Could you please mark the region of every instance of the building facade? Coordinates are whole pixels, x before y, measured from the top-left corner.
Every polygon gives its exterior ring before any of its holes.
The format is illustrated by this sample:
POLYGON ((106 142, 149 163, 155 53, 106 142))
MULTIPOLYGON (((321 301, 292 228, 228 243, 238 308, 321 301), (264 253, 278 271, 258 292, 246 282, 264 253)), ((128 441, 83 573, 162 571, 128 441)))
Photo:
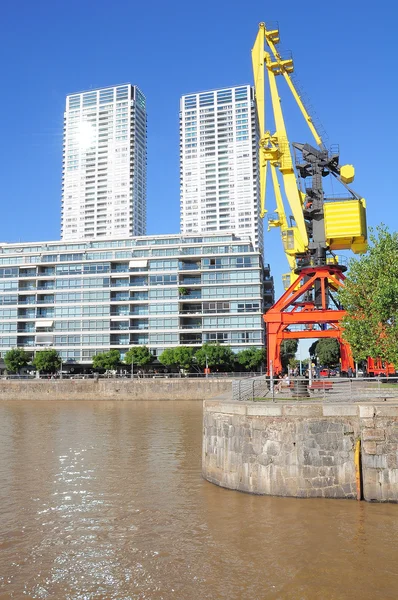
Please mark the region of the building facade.
POLYGON ((229 234, 207 234, 203 236, 169 235, 112 240, 0 245, 0 350, 2 358, 9 349, 17 347, 33 352, 45 348, 56 348, 64 362, 89 364, 95 354, 114 348, 119 350, 122 357, 132 345, 146 344, 155 356, 167 348, 180 345, 199 347, 207 341, 230 345, 235 352, 248 347, 264 347, 263 313, 273 302, 273 282, 269 272, 269 265, 263 266, 261 254, 254 249, 250 240, 229 234))
POLYGON ((146 166, 147 146, 146 123, 146 100, 139 88, 129 84, 88 91, 67 96, 64 118, 63 180, 62 193, 61 236, 64 241, 99 238, 124 238, 130 236, 144 235, 146 231, 146 166))
POLYGON ((205 233, 217 231, 231 231, 238 235, 250 235, 255 248, 262 250, 263 244, 263 225, 259 215, 258 138, 258 122, 253 89, 248 85, 186 95, 181 98, 180 105, 180 226, 182 234, 205 233))

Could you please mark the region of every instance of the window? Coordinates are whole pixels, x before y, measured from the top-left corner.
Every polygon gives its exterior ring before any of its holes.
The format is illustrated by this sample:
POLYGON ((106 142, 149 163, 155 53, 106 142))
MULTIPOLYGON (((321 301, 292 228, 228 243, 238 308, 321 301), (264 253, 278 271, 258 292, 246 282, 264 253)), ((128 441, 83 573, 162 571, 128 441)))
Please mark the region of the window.
POLYGON ((149 307, 149 314, 160 314, 177 313, 178 311, 178 304, 176 303, 152 303, 149 307))
POLYGON ((152 329, 163 329, 178 328, 178 319, 176 318, 162 318, 158 319, 149 319, 149 328, 152 329))
POLYGON ((177 275, 172 274, 174 275, 161 275, 151 276, 149 277, 149 281, 150 285, 164 285, 177 284, 177 275))

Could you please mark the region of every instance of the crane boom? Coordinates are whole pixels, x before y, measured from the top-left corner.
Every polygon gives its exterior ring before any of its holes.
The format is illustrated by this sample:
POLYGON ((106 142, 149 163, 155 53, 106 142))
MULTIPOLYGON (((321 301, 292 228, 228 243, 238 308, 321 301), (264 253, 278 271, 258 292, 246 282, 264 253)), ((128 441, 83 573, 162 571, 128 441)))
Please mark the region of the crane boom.
POLYGON ((301 266, 314 260, 319 264, 325 264, 329 260, 335 261, 334 255, 326 256, 335 250, 350 249, 358 253, 366 250, 366 205, 364 199, 348 187, 354 177, 354 168, 350 165, 339 166, 338 154, 330 155, 291 77, 294 68, 292 58, 283 59, 276 47, 280 40, 278 29, 266 29, 265 23, 260 23, 252 53, 252 58, 256 100, 260 133, 259 151, 260 191, 260 216, 264 217, 266 213, 266 188, 268 164, 270 165, 276 205, 277 218, 269 218, 269 227, 279 227, 287 260, 292 271, 297 271, 297 259, 301 266), (314 138, 317 148, 304 144, 289 143, 276 80, 277 75, 283 76, 314 138), (351 196, 339 198, 338 202, 326 198, 321 180, 327 175, 332 175, 341 182, 351 196), (275 129, 274 134, 268 130, 266 115, 266 79, 268 85, 275 129), (301 180, 311 177, 311 184, 299 186, 292 154, 292 146, 297 160, 297 153, 301 155, 301 163, 295 167, 301 180), (291 212, 291 217, 286 214, 278 180, 277 171, 282 176, 284 194, 291 212))

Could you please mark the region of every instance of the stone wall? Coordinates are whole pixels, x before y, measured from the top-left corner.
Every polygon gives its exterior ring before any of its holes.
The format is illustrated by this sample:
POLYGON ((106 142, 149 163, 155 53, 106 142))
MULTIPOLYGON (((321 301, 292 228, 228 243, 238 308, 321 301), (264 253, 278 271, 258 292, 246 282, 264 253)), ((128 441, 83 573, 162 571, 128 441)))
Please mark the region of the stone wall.
POLYGON ((377 501, 383 501, 398 502, 398 406, 384 403, 377 405, 363 405, 359 407, 362 445, 362 466, 364 474, 363 481, 365 499, 377 501))
POLYGON ((249 402, 243 403, 209 400, 204 403, 204 427, 202 467, 204 478, 223 487, 259 494, 301 497, 356 498, 356 488, 354 454, 355 442, 359 437, 362 441, 363 489, 365 499, 372 501, 398 501, 398 404, 387 403, 367 405, 346 403, 342 404, 264 404, 249 402))
POLYGON ((85 380, 77 379, 5 380, 0 380, 0 400, 41 400, 45 399, 56 400, 202 400, 214 397, 227 392, 231 394, 231 379, 201 379, 179 378, 133 379, 126 378, 110 379, 89 379, 85 380))

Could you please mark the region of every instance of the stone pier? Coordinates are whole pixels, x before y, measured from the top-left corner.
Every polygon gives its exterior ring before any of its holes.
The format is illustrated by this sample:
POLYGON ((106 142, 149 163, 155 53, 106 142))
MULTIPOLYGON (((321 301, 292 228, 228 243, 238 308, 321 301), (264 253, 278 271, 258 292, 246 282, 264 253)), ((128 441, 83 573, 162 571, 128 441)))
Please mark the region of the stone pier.
POLYGON ((208 481, 230 489, 259 494, 298 497, 356 498, 354 451, 356 440, 361 439, 363 494, 364 499, 370 501, 398 502, 398 401, 363 403, 282 403, 278 404, 219 400, 205 400, 204 405, 204 422, 202 468, 203 475, 208 481))

